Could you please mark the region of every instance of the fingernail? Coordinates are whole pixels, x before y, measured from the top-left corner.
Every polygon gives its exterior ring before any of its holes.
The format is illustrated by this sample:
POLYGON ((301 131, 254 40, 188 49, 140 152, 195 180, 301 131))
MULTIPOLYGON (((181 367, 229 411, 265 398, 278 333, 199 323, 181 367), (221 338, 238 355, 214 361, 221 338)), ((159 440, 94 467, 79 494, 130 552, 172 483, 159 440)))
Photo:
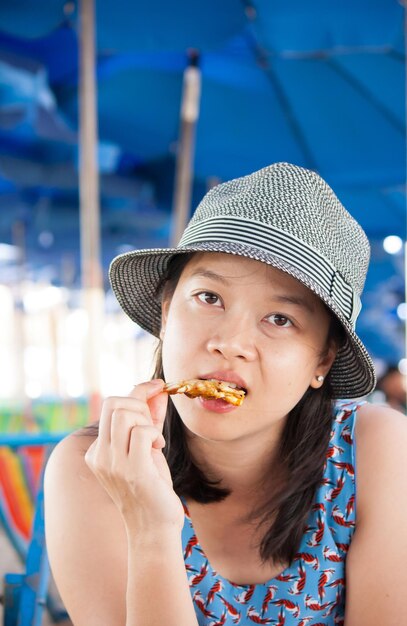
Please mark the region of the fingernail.
POLYGON ((150 381, 150 385, 151 384, 158 387, 163 385, 163 381, 160 379, 153 379, 150 381))

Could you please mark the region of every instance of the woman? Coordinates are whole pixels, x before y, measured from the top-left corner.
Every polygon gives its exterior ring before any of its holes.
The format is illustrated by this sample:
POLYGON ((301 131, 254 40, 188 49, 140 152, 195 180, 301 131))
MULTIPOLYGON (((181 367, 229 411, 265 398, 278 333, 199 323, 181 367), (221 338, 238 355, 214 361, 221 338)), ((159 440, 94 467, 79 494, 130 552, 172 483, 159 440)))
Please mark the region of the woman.
POLYGON ((137 251, 117 257, 110 268, 111 284, 122 307, 134 321, 161 339, 155 380, 138 385, 126 396, 106 399, 98 427, 70 436, 55 449, 46 472, 46 528, 51 567, 66 606, 76 626, 181 626, 246 624, 380 626, 406 625, 403 596, 406 585, 407 534, 403 526, 407 511, 405 494, 407 426, 401 413, 346 398, 362 398, 375 387, 373 363, 354 331, 370 250, 365 234, 317 173, 282 162, 212 189, 202 200, 177 249, 137 251), (163 384, 188 379, 213 379, 237 385, 246 395, 240 407, 221 400, 167 394, 163 384))

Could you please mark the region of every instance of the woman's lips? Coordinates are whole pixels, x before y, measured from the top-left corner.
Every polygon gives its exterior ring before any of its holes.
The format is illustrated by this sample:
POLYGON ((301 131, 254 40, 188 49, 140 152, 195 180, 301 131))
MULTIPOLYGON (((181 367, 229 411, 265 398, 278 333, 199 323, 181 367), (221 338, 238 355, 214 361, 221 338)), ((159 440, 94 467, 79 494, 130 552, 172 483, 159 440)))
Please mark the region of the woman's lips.
POLYGON ((222 399, 205 398, 201 396, 196 399, 201 405, 204 409, 213 412, 221 414, 230 412, 240 407, 233 405, 222 399))

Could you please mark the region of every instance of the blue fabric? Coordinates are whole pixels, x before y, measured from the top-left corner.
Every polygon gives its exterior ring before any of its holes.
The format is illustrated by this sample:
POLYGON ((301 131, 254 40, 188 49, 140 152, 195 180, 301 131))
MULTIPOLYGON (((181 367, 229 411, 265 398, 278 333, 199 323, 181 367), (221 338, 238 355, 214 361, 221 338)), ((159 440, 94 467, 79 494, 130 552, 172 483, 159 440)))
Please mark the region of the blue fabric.
MULTIPOLYGON (((397 305, 404 300, 402 256, 383 254, 380 241, 390 234, 406 238, 405 201, 405 54, 404 9, 399 0, 353 0, 351 21, 347 5, 339 0, 304 2, 300 0, 209 0, 168 2, 124 3, 98 0, 95 4, 98 94, 98 131, 103 150, 99 149, 101 222, 105 276, 111 259, 125 248, 167 247, 171 230, 176 156, 179 146, 182 85, 189 49, 199 50, 202 83, 199 115, 195 136, 193 208, 210 185, 250 173, 276 161, 286 161, 317 170, 364 229, 372 243, 372 262, 357 332, 375 359, 396 364, 403 357, 402 322, 397 315, 397 305), (145 183, 150 186, 149 202, 145 202, 145 183), (154 215, 139 209, 149 205, 154 215)), ((78 3, 61 0, 1 0, 0 11, 0 241, 12 244, 12 221, 24 218, 28 261, 31 273, 46 268, 56 284, 64 282, 61 260, 67 252, 74 262, 76 286, 80 280, 78 158, 78 49, 81 32, 78 3), (54 244, 44 249, 39 236, 42 229, 54 233, 54 244)))
MULTIPOLYGON (((99 49, 120 52, 131 49, 147 50, 160 47, 165 50, 193 47, 203 50, 214 49, 244 27, 246 21, 252 21, 264 47, 277 53, 287 50, 301 52, 318 51, 333 47, 374 46, 383 46, 394 40, 403 14, 403 8, 401 2, 384 0, 353 0, 351 20, 347 9, 340 0, 315 0, 311 3, 300 0, 222 0, 206 0, 202 2, 182 0, 172 4, 164 1, 113 3, 109 0, 98 0, 95 4, 99 49)), ((64 0, 3 0, 0 4, 0 23, 2 29, 16 36, 28 38, 37 38, 43 36, 67 22, 75 23, 78 18, 77 3, 68 3, 64 0)))
POLYGON ((334 48, 351 48, 356 46, 378 47, 395 38, 398 32, 398 21, 403 13, 403 5, 385 0, 377 0, 373 3, 368 0, 352 0, 352 16, 346 11, 344 3, 339 0, 305 2, 301 0, 289 0, 285 2, 278 0, 254 0, 253 4, 257 12, 256 29, 263 46, 275 52, 290 51, 298 54, 323 51, 334 48), (375 12, 380 15, 380 20, 370 19, 375 12))
POLYGON ((309 623, 330 626, 344 624, 345 578, 346 555, 355 529, 355 462, 354 429, 358 404, 340 401, 336 406, 323 477, 316 494, 299 550, 292 564, 277 576, 263 584, 251 585, 238 585, 226 579, 212 568, 196 536, 185 501, 185 521, 182 535, 185 563, 191 592, 200 626, 209 626, 258 623, 291 626, 304 626, 309 623))

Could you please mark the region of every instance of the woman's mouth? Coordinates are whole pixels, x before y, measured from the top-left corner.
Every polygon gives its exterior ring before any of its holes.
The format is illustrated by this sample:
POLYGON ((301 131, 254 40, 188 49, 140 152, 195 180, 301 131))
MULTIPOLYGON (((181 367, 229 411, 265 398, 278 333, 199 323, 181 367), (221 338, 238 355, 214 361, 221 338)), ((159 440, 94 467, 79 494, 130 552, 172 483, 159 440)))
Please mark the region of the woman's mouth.
POLYGON ((209 400, 220 400, 233 406, 240 406, 244 400, 246 391, 236 382, 230 381, 225 381, 212 376, 209 378, 203 378, 182 380, 176 383, 166 383, 163 390, 170 394, 182 393, 191 398, 199 397, 209 400))
POLYGON ((220 414, 228 413, 238 408, 238 406, 232 404, 223 399, 219 398, 220 399, 206 398, 201 396, 196 399, 205 410, 220 414))
POLYGON ((235 372, 232 370, 218 370, 212 372, 206 373, 200 376, 201 379, 208 380, 217 380, 227 385, 232 388, 243 391, 246 397, 248 393, 248 386, 245 380, 235 372))

